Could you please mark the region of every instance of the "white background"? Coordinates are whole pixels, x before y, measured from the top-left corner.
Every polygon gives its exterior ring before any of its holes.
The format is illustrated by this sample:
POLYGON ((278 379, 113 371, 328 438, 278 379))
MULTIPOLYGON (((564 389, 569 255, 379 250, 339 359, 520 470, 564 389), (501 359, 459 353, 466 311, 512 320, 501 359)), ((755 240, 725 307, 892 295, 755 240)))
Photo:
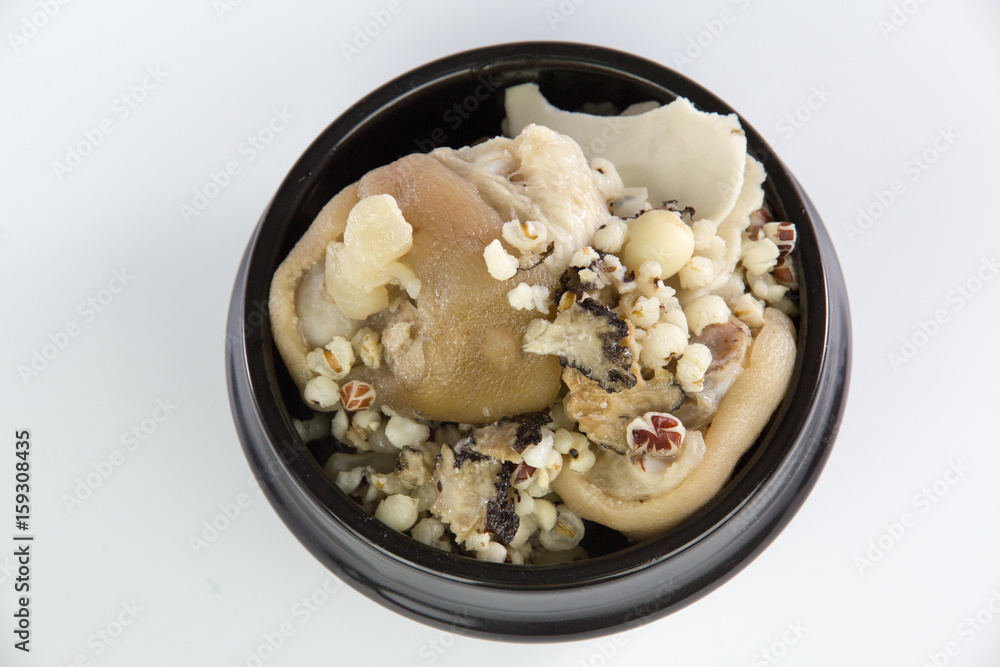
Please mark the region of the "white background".
POLYGON ((226 12, 221 2, 68 2, 17 0, 0 5, 0 287, 4 314, 0 332, 0 544, 13 544, 14 431, 30 428, 33 483, 32 654, 13 651, 13 546, 0 546, 0 662, 4 665, 253 665, 251 654, 286 622, 293 632, 263 664, 498 665, 997 665, 1000 651, 1000 589, 1000 437, 996 428, 998 295, 1000 136, 1000 5, 989 0, 807 3, 790 0, 685 3, 575 1, 471 3, 410 0, 350 58, 342 48, 388 3, 245 2, 226 12), (829 464, 801 512, 765 553, 718 591, 668 617, 617 637, 558 645, 501 644, 452 637, 384 610, 345 585, 326 596, 327 571, 294 539, 253 486, 231 421, 223 369, 226 306, 241 253, 263 208, 296 158, 324 127, 362 94, 416 65, 466 48, 525 39, 577 40, 626 50, 680 69, 731 104, 771 141, 814 199, 834 240, 848 281, 854 321, 854 373, 847 413, 829 464), (185 220, 181 210, 232 159, 241 169, 201 212, 185 220), (249 506, 197 555, 189 540, 240 497, 249 506), (253 160, 239 146, 268 126, 276 110, 294 117, 253 160), (129 445, 122 435, 152 418, 158 401, 177 407, 144 441, 129 445), (55 166, 102 124, 112 129, 68 172, 55 166), (112 469, 81 503, 66 505, 88 474, 112 469), (97 637, 120 619, 132 623, 109 644, 97 637), (296 604, 314 594, 325 602, 306 616, 296 604), (873 212, 859 227, 859 209, 873 212))

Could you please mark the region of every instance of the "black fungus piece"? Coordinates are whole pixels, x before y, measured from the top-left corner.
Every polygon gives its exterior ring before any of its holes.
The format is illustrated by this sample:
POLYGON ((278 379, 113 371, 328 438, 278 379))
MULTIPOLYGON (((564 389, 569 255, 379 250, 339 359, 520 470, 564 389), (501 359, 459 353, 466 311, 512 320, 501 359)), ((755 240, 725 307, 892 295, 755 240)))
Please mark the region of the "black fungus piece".
POLYGON ((582 282, 579 275, 580 267, 569 267, 564 271, 560 277, 559 282, 554 293, 554 301, 557 305, 564 294, 568 292, 573 294, 578 298, 582 298, 583 289, 582 282))
POLYGON ((632 348, 626 342, 630 334, 628 323, 617 315, 607 306, 592 298, 586 297, 575 301, 571 307, 559 313, 553 322, 535 326, 535 331, 528 330, 523 347, 525 351, 537 354, 553 354, 558 356, 563 367, 573 368, 595 381, 609 394, 634 387, 638 379, 630 370, 633 364, 632 348))
POLYGON ((486 460, 490 460, 490 457, 474 449, 476 441, 474 435, 468 435, 457 443, 454 448, 455 457, 454 468, 461 468, 464 461, 471 461, 476 462, 486 460))
POLYGON ((496 484, 497 495, 487 502, 486 510, 485 529, 503 544, 509 544, 514 538, 519 526, 519 518, 514 509, 514 498, 510 496, 510 478, 514 465, 509 462, 505 462, 499 473, 496 484))
POLYGON ((513 435, 513 441, 508 444, 519 454, 529 445, 539 443, 542 438, 541 428, 552 421, 550 416, 544 412, 531 412, 503 418, 497 422, 495 426, 503 426, 507 424, 516 424, 516 429, 513 435))

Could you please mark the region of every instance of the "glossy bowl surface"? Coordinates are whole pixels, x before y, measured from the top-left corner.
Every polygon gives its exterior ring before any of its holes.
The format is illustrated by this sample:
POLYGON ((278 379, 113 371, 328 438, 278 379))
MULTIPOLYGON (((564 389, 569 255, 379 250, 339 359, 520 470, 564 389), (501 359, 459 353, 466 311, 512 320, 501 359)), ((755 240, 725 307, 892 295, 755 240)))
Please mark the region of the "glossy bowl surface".
POLYGON ((741 118, 750 151, 767 168, 766 196, 776 218, 797 223, 800 291, 799 349, 791 389, 767 428, 719 495, 688 520, 667 534, 633 545, 604 527, 588 524, 589 561, 553 566, 521 566, 486 563, 437 551, 385 527, 338 490, 321 468, 328 452, 308 449, 297 436, 290 419, 307 413, 273 345, 266 308, 271 275, 325 203, 341 189, 374 168, 413 152, 425 152, 439 145, 459 147, 500 132, 505 87, 529 81, 538 82, 544 94, 560 108, 575 109, 588 102, 612 101, 620 107, 651 99, 664 103, 683 95, 704 111, 733 113, 725 103, 689 79, 658 64, 621 52, 581 44, 539 42, 500 45, 461 53, 418 68, 376 89, 342 114, 312 144, 293 167, 263 215, 246 250, 235 283, 229 314, 226 359, 231 408, 246 457, 273 507, 291 531, 325 566, 370 598, 402 614, 448 631, 495 639, 538 641, 580 639, 629 628, 665 615, 701 597, 732 577, 770 543, 803 503, 830 452, 844 408, 850 369, 850 323, 846 290, 833 247, 818 214, 800 186, 757 132, 741 118))

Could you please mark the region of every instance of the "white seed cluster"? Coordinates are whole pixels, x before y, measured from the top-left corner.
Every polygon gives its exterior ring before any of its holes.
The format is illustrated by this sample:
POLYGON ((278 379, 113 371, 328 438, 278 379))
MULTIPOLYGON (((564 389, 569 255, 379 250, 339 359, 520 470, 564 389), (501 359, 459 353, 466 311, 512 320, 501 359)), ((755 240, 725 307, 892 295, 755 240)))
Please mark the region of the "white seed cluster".
POLYGON ((363 327, 355 333, 351 340, 351 344, 355 354, 356 358, 361 360, 366 367, 372 369, 379 369, 381 365, 381 359, 383 351, 379 333, 368 327, 363 327))
POLYGON ((340 387, 335 381, 323 375, 320 375, 308 381, 303 392, 303 396, 307 403, 315 409, 326 411, 331 410, 340 404, 340 387))
POLYGON ((725 301, 717 295, 707 295, 693 299, 684 309, 685 314, 690 331, 695 335, 701 335, 705 327, 711 324, 726 323, 729 319, 730 311, 725 301))
POLYGON ((676 377, 682 388, 686 393, 697 393, 702 390, 705 374, 712 361, 711 351, 704 344, 695 343, 687 346, 677 363, 676 377))
POLYGON ((495 239, 485 247, 483 254, 488 271, 493 278, 500 281, 504 281, 509 279, 516 275, 518 266, 518 260, 507 252, 503 247, 499 239, 495 239))
POLYGON ((508 302, 512 308, 519 310, 536 310, 543 314, 548 314, 551 307, 549 289, 543 285, 530 285, 527 283, 520 283, 513 289, 507 292, 507 296, 508 302))

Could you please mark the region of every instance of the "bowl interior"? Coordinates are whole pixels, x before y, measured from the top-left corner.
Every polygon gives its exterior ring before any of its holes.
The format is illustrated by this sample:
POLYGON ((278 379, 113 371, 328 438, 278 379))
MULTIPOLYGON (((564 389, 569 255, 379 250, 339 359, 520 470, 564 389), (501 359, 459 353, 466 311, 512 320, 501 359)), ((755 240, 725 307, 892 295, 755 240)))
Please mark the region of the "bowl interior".
MULTIPOLYGON (((414 152, 424 152, 441 145, 460 147, 501 133, 504 88, 524 82, 536 81, 547 98, 562 109, 578 110, 587 103, 612 101, 619 109, 648 99, 666 103, 678 95, 688 97, 700 110, 733 113, 722 101, 682 76, 653 63, 621 53, 579 45, 545 43, 496 47, 437 61, 386 84, 349 109, 320 135, 290 172, 263 217, 249 255, 244 312, 259 311, 266 302, 271 275, 328 200, 367 171, 414 152)), ((614 578, 673 556, 729 520, 771 476, 796 445, 822 366, 827 301, 821 254, 805 203, 797 185, 758 133, 741 118, 750 151, 767 168, 766 199, 777 219, 796 222, 800 235, 796 250, 800 277, 799 349, 795 373, 786 399, 755 446, 743 458, 729 483, 713 500, 676 529, 636 545, 614 531, 588 522, 585 544, 592 559, 559 566, 494 565, 437 551, 382 526, 337 489, 321 470, 332 448, 329 441, 302 445, 290 420, 309 416, 273 345, 269 323, 245 332, 248 371, 259 415, 279 456, 306 492, 375 551, 390 553, 422 569, 486 584, 533 588, 574 586, 579 582, 614 578)))

